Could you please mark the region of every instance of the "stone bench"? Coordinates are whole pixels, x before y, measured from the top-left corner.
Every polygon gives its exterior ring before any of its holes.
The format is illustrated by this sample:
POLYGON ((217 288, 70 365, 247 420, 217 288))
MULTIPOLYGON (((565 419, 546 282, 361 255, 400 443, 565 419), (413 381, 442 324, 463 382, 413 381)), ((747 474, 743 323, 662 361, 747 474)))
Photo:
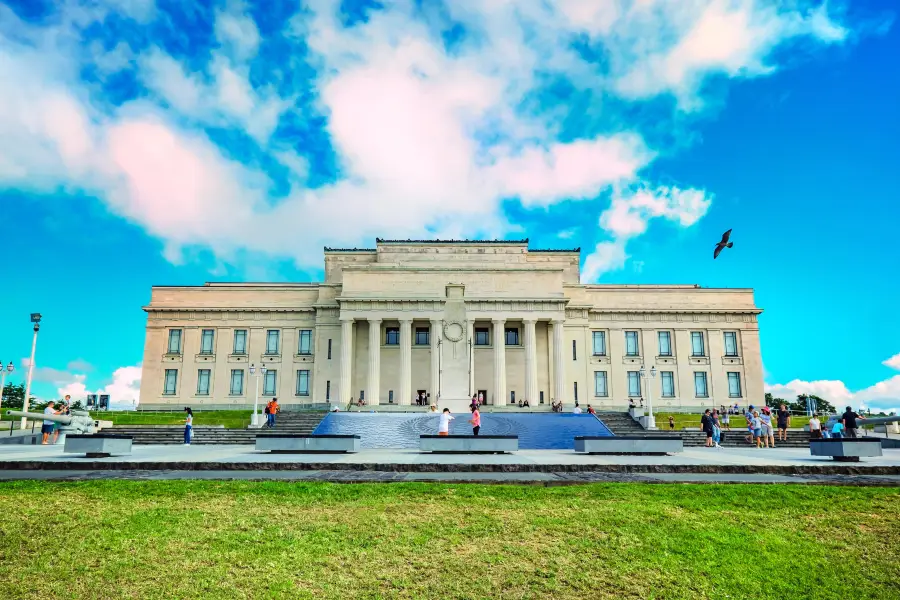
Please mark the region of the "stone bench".
POLYGON ((256 451, 266 451, 274 453, 357 453, 360 449, 360 435, 327 435, 273 434, 260 434, 256 436, 255 447, 256 451))
POLYGON ((663 455, 683 452, 684 446, 682 436, 673 436, 650 435, 646 436, 578 436, 574 438, 575 452, 591 454, 612 454, 621 455, 628 454, 651 455, 663 455))
POLYGON ((64 447, 64 453, 83 453, 88 458, 102 458, 114 455, 130 455, 132 451, 133 436, 110 434, 69 434, 65 436, 64 447))
POLYGON ((812 456, 831 456, 835 461, 859 462, 860 457, 878 457, 883 455, 881 439, 877 438, 863 437, 865 438, 835 438, 810 440, 810 451, 812 456))
POLYGON ((447 453, 499 453, 514 452, 518 450, 518 436, 507 436, 485 435, 474 436, 470 435, 450 435, 446 436, 432 435, 420 435, 420 451, 424 452, 447 453))

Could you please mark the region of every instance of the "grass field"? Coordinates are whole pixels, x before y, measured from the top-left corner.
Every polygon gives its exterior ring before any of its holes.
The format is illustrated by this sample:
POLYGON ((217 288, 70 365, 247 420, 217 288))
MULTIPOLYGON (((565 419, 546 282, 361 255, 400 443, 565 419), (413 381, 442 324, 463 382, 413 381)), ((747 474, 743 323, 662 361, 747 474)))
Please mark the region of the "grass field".
POLYGON ((98 481, 74 483, 0 483, 0 589, 4 598, 379 598, 383 597, 420 598, 900 598, 899 530, 900 494, 897 489, 793 486, 604 484, 557 488, 431 484, 380 484, 363 485, 226 482, 154 482, 98 481))
MULTIPOLYGON (((662 412, 655 412, 657 426, 662 429, 669 429, 668 418, 670 415, 674 417, 676 431, 685 427, 694 428, 699 428, 700 424, 701 414, 672 413, 662 412)), ((730 415, 731 429, 739 429, 744 430, 746 421, 742 415, 730 415)), ((790 424, 790 428, 802 428, 807 425, 809 421, 809 417, 805 416, 792 416, 790 424)), ((774 416, 773 418, 773 427, 774 425, 774 416)))

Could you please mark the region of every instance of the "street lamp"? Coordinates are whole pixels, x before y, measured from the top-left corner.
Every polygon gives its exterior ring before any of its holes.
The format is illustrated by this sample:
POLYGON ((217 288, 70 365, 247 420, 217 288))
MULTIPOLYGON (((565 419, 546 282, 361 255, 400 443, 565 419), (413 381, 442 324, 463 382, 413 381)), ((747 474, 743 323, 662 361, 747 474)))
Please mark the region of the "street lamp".
POLYGON ((260 427, 259 417, 257 414, 259 395, 259 380, 260 376, 265 376, 267 369, 264 365, 260 366, 259 373, 256 372, 256 368, 254 364, 250 364, 249 370, 252 377, 255 375, 256 385, 254 406, 251 421, 251 426, 256 427, 260 427))
MULTIPOLYGON (((653 414, 652 393, 652 389, 653 385, 652 381, 655 377, 657 372, 655 366, 652 366, 649 372, 651 378, 651 381, 647 387, 648 397, 648 418, 647 429, 656 429, 655 418, 653 414)), ((643 364, 639 371, 642 379, 647 379, 647 372, 643 364)))
POLYGON ((14 366, 12 362, 11 362, 4 368, 0 360, 0 407, 2 407, 2 403, 3 393, 5 385, 5 379, 8 373, 12 373, 14 370, 14 366))
MULTIPOLYGON (((28 412, 30 392, 31 385, 35 360, 35 356, 36 344, 42 316, 40 313, 31 313, 30 317, 33 324, 33 340, 31 353, 26 380, 26 386, 23 407, 23 412, 28 412)), ((21 420, 20 429, 26 428, 26 418, 22 416, 21 420)))

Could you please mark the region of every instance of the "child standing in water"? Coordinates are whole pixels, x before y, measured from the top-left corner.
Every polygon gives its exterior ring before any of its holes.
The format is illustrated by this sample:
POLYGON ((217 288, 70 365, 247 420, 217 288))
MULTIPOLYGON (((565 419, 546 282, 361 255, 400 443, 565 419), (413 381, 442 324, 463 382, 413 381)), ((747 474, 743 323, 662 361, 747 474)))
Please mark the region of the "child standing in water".
POLYGON ((469 420, 469 422, 473 427, 473 435, 478 437, 481 425, 480 413, 476 406, 472 406, 471 409, 472 415, 472 419, 469 420))
POLYGON ((439 418, 439 436, 449 436, 449 431, 450 421, 454 419, 450 412, 448 408, 444 408, 442 413, 439 418))

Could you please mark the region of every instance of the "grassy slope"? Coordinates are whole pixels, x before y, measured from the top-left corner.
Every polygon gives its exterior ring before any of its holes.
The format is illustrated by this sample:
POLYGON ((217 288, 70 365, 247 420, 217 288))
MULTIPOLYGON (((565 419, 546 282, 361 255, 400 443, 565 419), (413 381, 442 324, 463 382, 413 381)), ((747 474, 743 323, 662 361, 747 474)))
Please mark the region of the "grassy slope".
POLYGON ((271 483, 97 481, 61 484, 30 482, 0 484, 0 515, 22 515, 0 519, 0 587, 5 598, 182 598, 284 597, 329 598, 416 597, 427 598, 900 598, 900 568, 896 560, 900 539, 900 493, 895 489, 744 485, 710 486, 623 484, 557 488, 428 484, 351 485, 271 483))

